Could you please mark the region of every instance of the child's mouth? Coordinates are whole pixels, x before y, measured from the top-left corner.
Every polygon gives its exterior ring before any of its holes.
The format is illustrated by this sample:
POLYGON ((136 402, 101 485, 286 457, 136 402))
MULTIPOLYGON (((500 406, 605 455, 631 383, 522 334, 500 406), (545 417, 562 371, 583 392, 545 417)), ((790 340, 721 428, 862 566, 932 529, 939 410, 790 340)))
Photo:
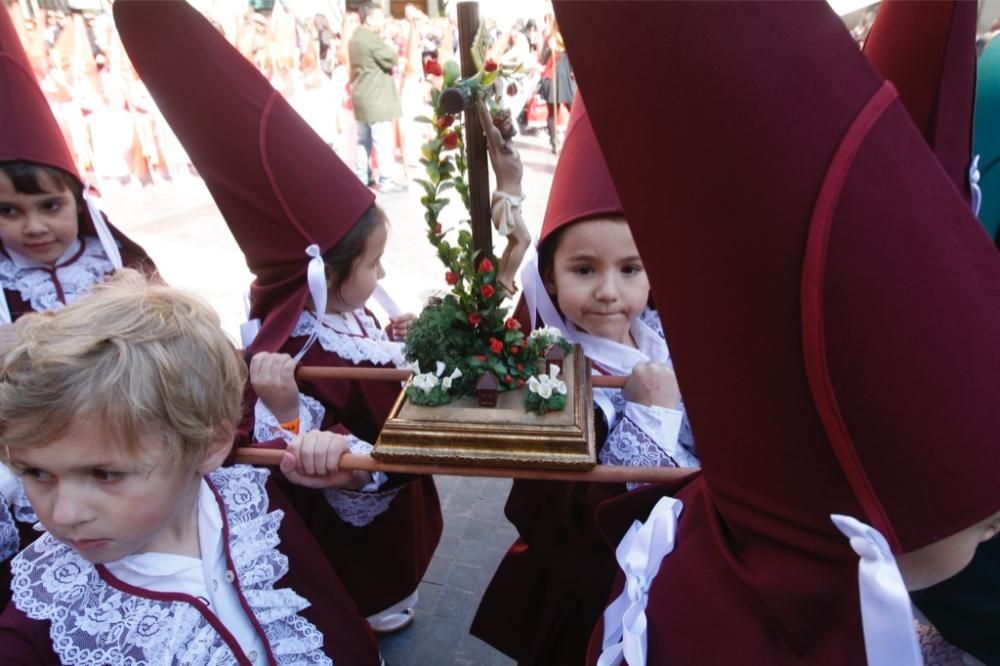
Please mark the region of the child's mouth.
POLYGON ((69 545, 79 552, 88 552, 96 550, 107 545, 111 541, 107 539, 85 539, 83 540, 68 540, 69 545))

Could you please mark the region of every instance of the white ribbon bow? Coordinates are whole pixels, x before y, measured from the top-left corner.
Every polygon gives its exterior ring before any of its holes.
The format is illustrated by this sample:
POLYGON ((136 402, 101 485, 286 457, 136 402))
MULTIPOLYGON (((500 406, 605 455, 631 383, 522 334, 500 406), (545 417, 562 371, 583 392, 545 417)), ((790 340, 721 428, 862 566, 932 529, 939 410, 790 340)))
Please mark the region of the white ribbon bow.
POLYGON ((601 654, 597 662, 598 666, 613 666, 625 659, 630 666, 645 666, 647 662, 647 622, 645 613, 649 589, 658 572, 662 561, 673 549, 676 537, 676 525, 684 504, 680 500, 664 496, 656 504, 645 522, 635 521, 616 550, 616 558, 626 577, 626 583, 623 591, 604 612, 604 630, 601 654))
POLYGON ((859 584, 862 620, 868 666, 923 666, 923 660, 916 635, 911 601, 894 557, 885 538, 878 530, 849 516, 834 514, 830 517, 837 528, 849 538, 851 547, 859 556, 859 584))
POLYGON ((315 308, 315 320, 313 330, 303 348, 295 355, 294 359, 297 363, 315 342, 318 338, 323 319, 326 313, 327 303, 327 287, 325 266, 320 248, 317 244, 310 244, 305 251, 306 255, 310 257, 307 269, 307 282, 310 295, 315 308))

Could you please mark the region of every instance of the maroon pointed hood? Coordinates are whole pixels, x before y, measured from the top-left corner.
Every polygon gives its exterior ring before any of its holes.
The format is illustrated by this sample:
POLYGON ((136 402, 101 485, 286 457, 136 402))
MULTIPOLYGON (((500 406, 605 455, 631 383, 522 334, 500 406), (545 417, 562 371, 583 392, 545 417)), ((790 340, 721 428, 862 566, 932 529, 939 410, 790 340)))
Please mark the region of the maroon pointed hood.
POLYGON ((251 289, 251 317, 263 320, 254 348, 275 351, 286 341, 308 300, 306 247, 315 244, 325 253, 346 234, 374 202, 374 195, 368 190, 250 62, 241 55, 210 22, 182 0, 116 1, 113 12, 124 47, 137 71, 207 185, 256 278, 251 289))
MULTIPOLYGON (((0 162, 19 161, 31 162, 60 169, 74 176, 86 190, 86 186, 49 104, 34 75, 30 62, 19 39, 7 7, 3 6, 0 10, 0 162)), ((127 255, 148 260, 141 248, 109 223, 108 229, 127 255)), ((99 236, 92 217, 97 211, 86 204, 80 211, 80 235, 99 236)))
POLYGON ((785 663, 856 663, 864 658, 857 595, 857 557, 829 519, 832 512, 854 516, 883 532, 895 553, 914 550, 977 523, 1000 509, 1000 488, 992 468, 1000 422, 1000 358, 994 350, 1000 331, 1000 268, 993 245, 971 220, 971 212, 891 88, 877 75, 826 3, 556 2, 555 6, 593 126, 652 282, 701 457, 704 475, 685 490, 677 545, 651 593, 650 641, 657 632, 686 637, 649 654, 651 663, 785 663), (706 600, 690 600, 710 579, 706 600))
POLYGON ((864 52, 882 76, 896 87, 901 101, 959 190, 969 198, 968 168, 971 160, 973 116, 976 75, 976 30, 978 3, 967 0, 883 0, 875 22, 864 44, 864 52))
POLYGON ((595 136, 581 96, 577 94, 572 106, 572 110, 561 152, 554 173, 542 226, 538 240, 539 245, 553 232, 565 225, 600 215, 622 215, 622 207, 595 136))

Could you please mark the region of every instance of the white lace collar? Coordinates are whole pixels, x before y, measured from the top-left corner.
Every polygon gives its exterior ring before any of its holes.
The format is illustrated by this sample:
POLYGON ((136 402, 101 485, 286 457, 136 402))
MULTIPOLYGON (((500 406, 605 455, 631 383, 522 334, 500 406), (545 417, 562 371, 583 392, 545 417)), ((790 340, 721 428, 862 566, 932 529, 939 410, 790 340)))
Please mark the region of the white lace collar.
MULTIPOLYGON (((379 328, 373 318, 361 309, 347 313, 339 314, 326 314, 323 319, 323 325, 318 328, 318 341, 324 350, 335 354, 343 359, 352 363, 370 362, 376 365, 393 365, 399 367, 407 365, 403 354, 403 344, 389 340, 384 331, 379 328)), ((310 336, 313 331, 315 316, 312 312, 303 311, 292 333, 291 337, 310 336)))
MULTIPOLYGON (((19 292, 22 300, 30 305, 35 312, 61 307, 72 302, 89 291, 95 284, 103 282, 108 275, 114 272, 114 268, 96 237, 86 236, 77 241, 83 243, 83 253, 73 262, 53 268, 36 263, 10 252, 0 255, 0 283, 4 288, 19 292), (60 299, 60 294, 53 276, 57 279, 66 303, 60 299)), ((70 260, 79 249, 78 245, 61 256, 59 262, 70 260)))
MULTIPOLYGON (((45 534, 12 560, 12 586, 14 604, 31 619, 49 620, 53 647, 63 664, 125 663, 135 665, 178 663, 193 666, 235 662, 234 639, 219 632, 208 620, 201 602, 165 600, 155 593, 140 596, 103 569, 86 561, 70 547, 45 534)), ((288 572, 288 559, 275 548, 279 544, 278 528, 283 515, 281 511, 268 512, 268 499, 264 485, 269 472, 247 466, 236 466, 215 471, 207 477, 225 508, 229 532, 229 550, 241 594, 258 622, 278 664, 312 664, 332 666, 332 661, 322 653, 323 635, 298 613, 309 603, 289 588, 275 589, 273 584, 288 572)))

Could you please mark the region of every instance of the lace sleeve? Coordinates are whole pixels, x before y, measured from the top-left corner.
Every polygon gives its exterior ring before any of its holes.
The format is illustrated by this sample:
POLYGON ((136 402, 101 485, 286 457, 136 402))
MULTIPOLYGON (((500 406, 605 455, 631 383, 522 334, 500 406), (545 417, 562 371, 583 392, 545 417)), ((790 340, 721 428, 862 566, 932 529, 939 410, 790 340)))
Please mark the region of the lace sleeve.
POLYGON ((915 627, 925 666, 983 666, 981 662, 953 645, 947 642, 933 626, 926 625, 915 621, 915 627))
MULTIPOLYGON (((365 526, 387 510, 391 502, 399 491, 400 487, 393 488, 386 491, 379 491, 389 478, 382 472, 373 472, 371 482, 358 491, 333 488, 323 489, 324 495, 330 505, 342 520, 357 527, 365 526)), ((373 449, 373 445, 348 434, 351 453, 360 454, 370 453, 373 449)))
MULTIPOLYGON (((255 442, 265 442, 280 439, 287 443, 293 439, 294 434, 281 428, 277 419, 269 409, 264 405, 263 401, 258 399, 255 406, 255 418, 253 438, 255 442)), ((299 431, 303 433, 320 428, 325 416, 325 409, 320 402, 313 398, 300 392, 299 397, 299 416, 300 422, 299 431)))
MULTIPOLYGON (((623 415, 611 431, 600 453, 601 462, 605 464, 644 467, 698 467, 698 461, 678 440, 683 418, 683 411, 659 407, 651 407, 629 402, 626 406, 623 415)), ((628 483, 629 490, 641 484, 628 483)))

